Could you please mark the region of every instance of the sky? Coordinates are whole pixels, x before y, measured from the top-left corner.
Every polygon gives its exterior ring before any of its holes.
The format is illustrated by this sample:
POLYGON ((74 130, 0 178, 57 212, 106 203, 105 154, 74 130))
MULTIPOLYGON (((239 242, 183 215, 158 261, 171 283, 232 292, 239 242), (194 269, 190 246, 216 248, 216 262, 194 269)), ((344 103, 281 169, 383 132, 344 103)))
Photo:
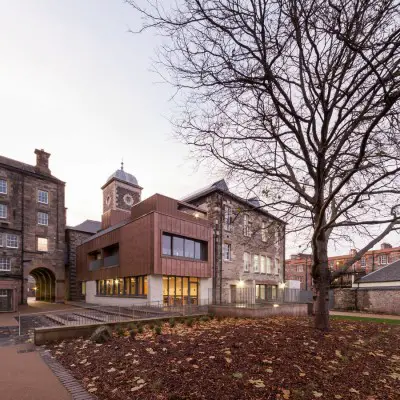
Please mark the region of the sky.
MULTIPOLYGON (((35 165, 35 147, 51 153, 50 166, 53 175, 66 182, 67 225, 74 226, 86 219, 100 220, 102 211, 102 186, 124 159, 124 170, 133 174, 143 188, 142 199, 157 193, 178 198, 221 178, 218 172, 198 168, 187 147, 173 138, 173 130, 169 121, 174 105, 171 99, 175 92, 151 70, 151 60, 160 39, 151 32, 138 35, 128 32, 140 28, 140 16, 128 5, 121 0, 0 0, 0 130, 2 138, 0 152, 4 156, 35 165)), ((349 244, 330 249, 332 255, 349 251, 349 244)), ((394 233, 387 239, 397 245, 400 237, 394 233)), ((287 249, 287 255, 299 251, 295 244, 287 249)))
POLYGON ((101 187, 112 173, 119 168, 123 157, 126 172, 134 174, 143 188, 143 199, 157 192, 179 198, 219 178, 206 171, 198 171, 186 147, 173 138, 169 117, 173 106, 171 99, 173 92, 151 69, 151 61, 158 39, 151 34, 134 35, 127 30, 140 27, 140 19, 130 6, 119 0, 0 0, 0 107, 1 111, 0 128, 3 138, 0 151, 2 155, 31 164, 35 163, 34 148, 41 148, 51 153, 50 166, 53 175, 66 182, 67 223, 74 226, 86 219, 101 219, 102 203, 101 187))

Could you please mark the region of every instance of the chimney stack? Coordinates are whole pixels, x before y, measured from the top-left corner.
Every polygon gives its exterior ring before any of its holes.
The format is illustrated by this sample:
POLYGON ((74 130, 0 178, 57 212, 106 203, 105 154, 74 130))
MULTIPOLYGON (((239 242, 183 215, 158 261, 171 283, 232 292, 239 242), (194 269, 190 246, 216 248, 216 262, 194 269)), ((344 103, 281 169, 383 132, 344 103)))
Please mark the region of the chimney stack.
POLYGON ((42 149, 41 150, 35 149, 36 159, 36 167, 39 172, 46 174, 51 174, 51 172, 49 168, 49 158, 51 154, 46 152, 42 149))
POLYGON ((381 249, 387 249, 392 248, 392 245, 388 243, 382 243, 381 245, 381 249))

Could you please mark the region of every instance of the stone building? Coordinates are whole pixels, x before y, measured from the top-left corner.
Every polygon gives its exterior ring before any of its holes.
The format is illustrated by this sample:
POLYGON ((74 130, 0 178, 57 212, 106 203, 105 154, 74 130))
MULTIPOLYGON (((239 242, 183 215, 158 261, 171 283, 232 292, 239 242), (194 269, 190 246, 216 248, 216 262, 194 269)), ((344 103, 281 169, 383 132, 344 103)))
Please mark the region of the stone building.
MULTIPOLYGON (((382 243, 379 249, 375 249, 367 251, 362 258, 350 267, 343 276, 339 277, 332 283, 332 287, 351 287, 352 283, 363 276, 372 272, 380 269, 393 262, 400 260, 400 247, 393 247, 388 243, 382 243)), ((307 284, 307 289, 310 289, 312 284, 311 269, 311 254, 293 254, 290 259, 285 261, 285 275, 287 280, 297 280, 301 282, 301 288, 305 289, 307 284)), ((349 259, 353 257, 356 252, 356 249, 351 249, 349 254, 328 257, 328 264, 331 271, 337 271, 341 269, 349 259)))
POLYGON ((283 265, 285 250, 285 223, 264 210, 257 199, 244 199, 232 193, 223 179, 200 190, 185 197, 182 201, 192 204, 207 213, 207 217, 213 224, 215 254, 214 259, 213 288, 213 296, 215 301, 228 302, 242 301, 251 303, 258 300, 274 299, 277 295, 277 288, 285 281, 283 265))
POLYGON ((77 282, 76 259, 77 258, 76 251, 77 247, 89 238, 98 232, 101 228, 101 222, 92 220, 85 220, 84 222, 73 227, 67 227, 66 232, 66 263, 65 267, 66 281, 66 299, 75 301, 84 300, 84 288, 81 284, 77 282))
POLYGON ((49 168, 49 160, 50 154, 42 150, 35 150, 36 158, 35 166, 0 156, 0 311, 7 311, 16 310, 18 304, 26 303, 28 288, 28 276, 32 275, 36 281, 36 298, 51 301, 63 301, 65 292, 64 254, 65 250, 65 223, 66 219, 64 197, 65 183, 53 176, 49 168))

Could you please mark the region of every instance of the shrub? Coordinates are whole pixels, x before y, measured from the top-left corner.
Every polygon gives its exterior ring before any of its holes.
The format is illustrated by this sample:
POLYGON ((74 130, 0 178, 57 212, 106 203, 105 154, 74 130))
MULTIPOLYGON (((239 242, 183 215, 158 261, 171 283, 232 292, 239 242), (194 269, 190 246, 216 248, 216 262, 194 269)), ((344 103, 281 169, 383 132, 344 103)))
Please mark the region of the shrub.
POLYGON ((161 325, 160 327, 159 325, 155 327, 155 331, 156 335, 161 335, 162 331, 161 325))
POLYGON ((169 323, 170 327, 174 327, 176 324, 176 322, 174 318, 170 318, 169 321, 169 323))
POLYGON ((117 326, 116 331, 117 335, 120 336, 124 336, 125 332, 125 329, 123 327, 119 326, 117 326))
POLYGON ((201 323, 202 322, 207 322, 209 321, 209 317, 206 315, 202 316, 200 318, 201 323))
POLYGON ((209 316, 210 320, 214 319, 215 317, 216 316, 212 313, 210 313, 209 316))
POLYGON ((105 325, 97 328, 93 333, 90 338, 93 341, 97 343, 104 343, 111 339, 112 337, 112 331, 110 327, 105 325))
POLYGON ((133 330, 137 329, 136 323, 132 322, 134 323, 129 323, 127 327, 129 330, 133 330))
POLYGON ((190 317, 186 319, 185 324, 189 327, 191 327, 193 324, 193 319, 194 318, 190 317))
POLYGON ((143 332, 143 326, 141 325, 139 325, 137 329, 137 332, 140 334, 144 333, 143 332))
POLYGON ((154 323, 151 323, 148 325, 149 329, 153 330, 154 328, 154 323))
POLYGON ((129 331, 131 339, 134 340, 135 340, 136 335, 138 332, 137 330, 133 329, 129 331))

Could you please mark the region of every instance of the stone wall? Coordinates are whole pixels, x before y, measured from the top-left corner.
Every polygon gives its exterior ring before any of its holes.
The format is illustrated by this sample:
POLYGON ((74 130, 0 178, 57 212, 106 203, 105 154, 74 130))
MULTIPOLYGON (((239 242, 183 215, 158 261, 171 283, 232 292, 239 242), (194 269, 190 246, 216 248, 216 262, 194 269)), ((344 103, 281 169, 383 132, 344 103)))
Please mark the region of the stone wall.
POLYGON ((78 231, 73 229, 67 229, 66 232, 67 252, 66 273, 66 278, 67 282, 66 287, 66 299, 71 300, 80 300, 84 298, 81 291, 80 282, 77 282, 76 275, 76 257, 77 259, 76 249, 81 243, 94 234, 91 233, 78 231))
POLYGON ((393 314, 400 315, 400 288, 385 288, 357 289, 346 288, 342 289, 334 289, 334 309, 341 310, 353 310, 372 313, 393 314))
POLYGON ((216 192, 193 203, 207 212, 208 219, 213 221, 216 237, 216 257, 215 261, 216 271, 216 287, 226 291, 232 285, 238 285, 242 280, 244 287, 254 288, 256 284, 278 285, 283 279, 284 245, 283 226, 274 220, 258 210, 252 210, 247 206, 228 195, 216 192), (261 256, 269 257, 272 261, 271 273, 261 273, 261 256), (225 260, 223 256, 223 247, 225 243, 231 245, 231 260, 225 260), (231 222, 229 230, 225 224, 224 215, 227 207, 231 208, 231 222), (246 214, 251 225, 251 233, 248 237, 244 233, 244 218, 246 214), (249 253, 250 267, 248 272, 244 270, 244 252, 249 253), (258 272, 254 272, 254 255, 258 256, 259 267, 258 272), (266 223, 266 237, 262 240, 262 222, 266 223), (274 269, 275 259, 279 259, 279 267, 274 269), (275 235, 275 230, 279 230, 279 236, 275 235))
POLYGON ((0 233, 4 238, 8 234, 14 234, 18 236, 18 247, 14 249, 4 246, 0 248, 1 256, 11 258, 11 272, 0 272, 0 279, 18 279, 21 283, 19 303, 25 303, 27 298, 27 284, 29 275, 35 268, 46 268, 54 273, 56 280, 56 299, 60 301, 64 300, 65 266, 65 217, 64 183, 49 175, 43 174, 43 168, 36 169, 32 166, 3 158, 4 162, 0 168, 0 178, 7 180, 8 193, 0 195, 0 202, 8 206, 8 219, 0 221, 0 233), (48 239, 48 252, 39 251, 37 241, 39 237, 48 239), (38 203, 38 190, 48 191, 48 204, 38 203), (44 212, 48 214, 48 225, 38 225, 38 212, 44 212))
POLYGON ((381 289, 357 290, 357 309, 368 312, 376 313, 393 314, 400 315, 400 287, 395 289, 381 289))
POLYGON ((351 289, 352 288, 337 288, 339 289, 334 289, 334 309, 343 310, 352 310, 356 309, 356 291, 351 289))

